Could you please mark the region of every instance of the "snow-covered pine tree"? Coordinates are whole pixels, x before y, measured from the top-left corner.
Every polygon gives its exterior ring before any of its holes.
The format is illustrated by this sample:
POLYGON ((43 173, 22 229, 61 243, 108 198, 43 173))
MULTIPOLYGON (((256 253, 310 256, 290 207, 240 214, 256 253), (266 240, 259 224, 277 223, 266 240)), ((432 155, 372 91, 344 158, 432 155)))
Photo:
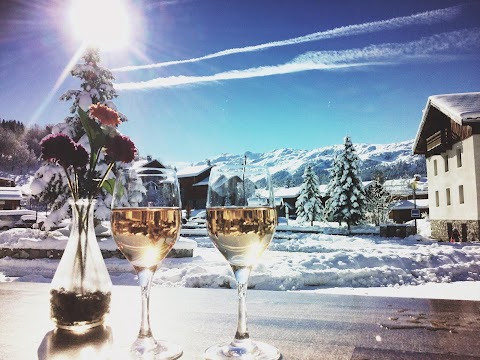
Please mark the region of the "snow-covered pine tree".
POLYGON ((308 163, 304 170, 303 179, 303 184, 302 182, 300 193, 295 205, 296 209, 297 219, 301 222, 310 222, 311 226, 313 226, 313 221, 323 221, 323 212, 324 214, 323 204, 321 199, 319 186, 320 186, 318 177, 313 170, 313 167, 308 163))
POLYGON ((294 184, 293 179, 291 175, 287 176, 284 183, 284 187, 286 188, 290 188, 294 186, 294 184))
MULTIPOLYGON (((112 84, 113 76, 109 69, 99 66, 100 58, 98 49, 88 48, 82 58, 83 62, 74 66, 71 71, 71 75, 81 80, 80 89, 74 90, 68 90, 59 100, 66 101, 74 100, 70 110, 70 114, 63 121, 52 128, 52 133, 63 133, 70 136, 73 140, 82 144, 89 153, 90 149, 88 139, 82 127, 78 112, 79 107, 87 113, 91 104, 102 103, 116 111, 116 106, 111 100, 118 96, 112 84)), ((39 168, 31 185, 31 194, 39 201, 49 205, 51 212, 44 224, 47 229, 59 221, 67 217, 68 205, 67 199, 71 196, 62 167, 46 164, 39 168)), ((109 219, 111 196, 102 190, 97 199, 95 214, 97 220, 109 219)), ((96 169, 99 174, 104 172, 107 165, 103 159, 103 154, 100 154, 98 164, 96 169)), ((123 114, 119 113, 120 119, 125 122, 127 119, 123 114)))
POLYGON ((377 226, 383 223, 388 221, 388 216, 390 211, 395 203, 395 199, 393 195, 385 189, 384 185, 380 179, 376 177, 372 181, 365 190, 366 200, 365 207, 366 213, 366 217, 369 222, 373 223, 377 226))
POLYGON ((326 204, 326 215, 335 221, 347 223, 348 231, 352 225, 357 224, 364 218, 365 204, 365 193, 358 169, 359 159, 349 136, 346 136, 344 143, 344 148, 335 158, 333 166, 330 174, 329 191, 328 190, 329 199, 326 204))

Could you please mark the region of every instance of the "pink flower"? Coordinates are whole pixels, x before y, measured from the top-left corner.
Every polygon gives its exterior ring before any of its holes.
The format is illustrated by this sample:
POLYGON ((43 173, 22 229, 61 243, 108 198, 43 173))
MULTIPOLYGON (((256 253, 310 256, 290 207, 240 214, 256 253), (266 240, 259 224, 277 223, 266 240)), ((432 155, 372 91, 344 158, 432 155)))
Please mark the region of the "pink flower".
POLYGON ((126 163, 131 162, 134 158, 137 151, 135 146, 133 142, 127 137, 122 135, 118 135, 114 137, 107 137, 105 145, 106 149, 106 154, 114 161, 120 161, 126 163))
POLYGON ((102 125, 116 126, 121 123, 118 113, 114 110, 102 104, 98 103, 94 105, 90 105, 90 116, 98 120, 102 125))

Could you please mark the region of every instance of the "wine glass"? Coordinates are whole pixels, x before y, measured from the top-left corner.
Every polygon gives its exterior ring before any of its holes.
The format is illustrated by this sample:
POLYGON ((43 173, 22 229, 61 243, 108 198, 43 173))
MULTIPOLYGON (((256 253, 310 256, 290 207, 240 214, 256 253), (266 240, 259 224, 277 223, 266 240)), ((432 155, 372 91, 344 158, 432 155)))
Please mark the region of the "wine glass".
POLYGON ((170 251, 178 238, 181 225, 181 203, 178 179, 175 171, 171 169, 143 168, 133 168, 122 171, 117 178, 113 195, 111 221, 112 235, 119 249, 134 268, 138 276, 141 292, 142 306, 140 331, 136 340, 129 351, 134 359, 178 359, 184 351, 177 345, 164 341, 156 341, 151 332, 149 316, 149 297, 152 279, 157 267, 170 251))
POLYGON ((270 360, 279 359, 281 354, 274 346, 261 342, 251 340, 248 333, 246 315, 246 295, 249 275, 252 268, 272 240, 277 222, 271 179, 267 167, 243 165, 241 166, 232 166, 214 167, 211 172, 209 180, 207 200, 207 216, 208 234, 215 246, 230 264, 236 279, 238 292, 238 319, 237 328, 234 338, 230 343, 214 345, 205 351, 205 357, 210 360, 229 359, 255 359, 270 360))

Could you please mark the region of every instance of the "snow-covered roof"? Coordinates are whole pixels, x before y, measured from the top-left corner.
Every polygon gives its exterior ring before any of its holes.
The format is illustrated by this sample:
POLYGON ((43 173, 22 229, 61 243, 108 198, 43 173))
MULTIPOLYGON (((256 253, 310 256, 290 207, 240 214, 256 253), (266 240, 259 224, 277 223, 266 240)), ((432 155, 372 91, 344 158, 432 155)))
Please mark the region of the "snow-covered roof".
POLYGON ((429 96, 430 105, 435 107, 443 113, 460 124, 461 126, 465 122, 480 121, 480 92, 475 92, 469 93, 450 94, 429 96))
POLYGON ((427 101, 414 143, 413 148, 413 152, 417 149, 419 141, 428 117, 430 107, 434 107, 447 116, 459 124, 462 125, 474 122, 480 122, 480 92, 472 92, 470 93, 461 93, 437 95, 430 96, 427 101))
POLYGON ((204 165, 191 166, 178 170, 177 173, 177 177, 179 178, 183 178, 188 177, 197 176, 212 167, 206 164, 204 165))
MULTIPOLYGON (((402 200, 398 202, 393 206, 392 210, 403 210, 414 209, 415 207, 415 203, 411 200, 402 200)), ((421 209, 419 210, 424 210, 429 208, 428 201, 428 199, 417 199, 416 202, 416 208, 421 209)))
POLYGON ((142 160, 135 161, 132 165, 133 168, 138 168, 142 167, 149 162, 149 161, 145 159, 140 159, 142 160))
POLYGON ((297 187, 283 188, 276 188, 274 191, 274 193, 275 197, 288 198, 294 198, 298 196, 302 187, 298 186, 297 187))
MULTIPOLYGON (((392 194, 397 195, 401 194, 408 195, 412 194, 413 192, 411 185, 412 179, 394 179, 390 180, 385 180, 384 185, 385 189, 392 194)), ((425 177, 421 177, 419 181, 417 181, 416 194, 424 193, 428 193, 428 179, 425 177)))
POLYGON ((21 200, 22 198, 22 192, 20 187, 0 187, 0 200, 21 200))
POLYGON ((210 178, 209 176, 204 179, 192 185, 193 186, 208 186, 208 183, 210 178))

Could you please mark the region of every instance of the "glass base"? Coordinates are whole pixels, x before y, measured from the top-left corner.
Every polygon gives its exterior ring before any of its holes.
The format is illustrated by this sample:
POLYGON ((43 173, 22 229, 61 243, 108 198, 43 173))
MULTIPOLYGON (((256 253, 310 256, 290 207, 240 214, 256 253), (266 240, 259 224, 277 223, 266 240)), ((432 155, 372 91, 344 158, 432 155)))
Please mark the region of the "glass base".
POLYGON ((183 352, 182 348, 179 345, 165 341, 158 341, 151 338, 138 338, 132 345, 130 348, 129 359, 148 360, 172 360, 180 358, 182 356, 183 352))
POLYGON ((75 333, 79 333, 79 334, 87 332, 89 330, 104 324, 106 316, 103 316, 102 318, 96 321, 94 321, 88 322, 90 321, 75 322, 74 324, 68 323, 64 323, 58 320, 54 319, 52 319, 55 324, 56 327, 63 330, 67 330, 72 332, 75 333))
POLYGON ((246 340, 240 341, 235 340, 231 343, 227 344, 220 344, 209 347, 205 352, 205 359, 208 360, 236 359, 237 360, 276 360, 281 359, 281 355, 278 349, 271 345, 262 342, 246 340))

